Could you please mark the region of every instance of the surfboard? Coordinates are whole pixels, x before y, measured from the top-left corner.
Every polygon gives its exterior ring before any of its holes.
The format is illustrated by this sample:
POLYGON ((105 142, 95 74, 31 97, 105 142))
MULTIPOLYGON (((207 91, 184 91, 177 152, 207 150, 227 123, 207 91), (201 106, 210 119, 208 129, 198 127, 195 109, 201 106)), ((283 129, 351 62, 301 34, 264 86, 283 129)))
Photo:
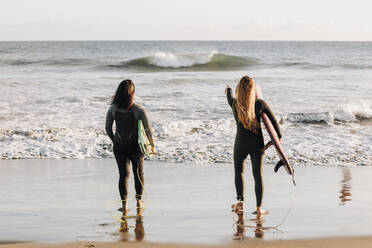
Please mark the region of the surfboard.
POLYGON ((266 114, 267 113, 261 113, 261 118, 268 133, 277 153, 280 159, 280 160, 276 165, 274 171, 277 172, 282 165, 290 176, 291 174, 294 185, 296 185, 295 181, 294 180, 294 170, 285 154, 282 144, 280 142, 276 132, 269 118, 266 114))
POLYGON ((146 133, 143 125, 142 120, 138 120, 138 142, 141 152, 147 157, 152 157, 151 145, 146 133))
MULTIPOLYGON (((276 165, 274 171, 277 172, 280 167, 283 166, 286 170, 288 174, 292 176, 292 180, 295 186, 296 184, 294 178, 294 170, 292 166, 290 164, 284 152, 284 150, 280 142, 276 132, 270 120, 266 114, 262 112, 261 117, 261 118, 268 133, 273 144, 280 159, 280 160, 276 165)), ((259 85, 257 83, 256 86, 256 100, 259 99, 263 99, 262 91, 259 85)))

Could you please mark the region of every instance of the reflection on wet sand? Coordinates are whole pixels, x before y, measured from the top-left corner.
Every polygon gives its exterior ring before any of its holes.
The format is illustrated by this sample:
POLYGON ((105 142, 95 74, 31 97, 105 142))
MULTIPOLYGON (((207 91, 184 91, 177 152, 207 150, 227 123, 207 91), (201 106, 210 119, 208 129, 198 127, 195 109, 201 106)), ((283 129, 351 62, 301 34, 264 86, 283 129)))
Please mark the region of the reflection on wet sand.
MULTIPOLYGON (((137 215, 135 219, 135 224, 134 228, 135 240, 138 241, 143 241, 144 239, 145 233, 142 213, 143 209, 139 208, 137 208, 137 215)), ((122 242, 126 242, 130 241, 131 234, 130 236, 129 232, 131 227, 128 223, 128 218, 124 217, 122 217, 119 230, 120 234, 120 241, 122 242)), ((127 216, 127 213, 123 212, 123 216, 127 216)))
POLYGON ((262 222, 263 224, 263 221, 262 216, 257 216, 256 220, 255 218, 256 223, 255 236, 257 238, 263 238, 264 236, 264 232, 262 222))
POLYGON ((264 237, 264 233, 263 220, 262 215, 256 215, 258 216, 254 219, 250 219, 249 221, 255 222, 256 226, 250 226, 245 224, 244 221, 244 212, 242 209, 236 208, 232 211, 236 214, 238 220, 234 219, 234 225, 236 228, 234 232, 233 240, 243 240, 247 238, 245 232, 246 227, 254 229, 254 237, 256 238, 260 238, 260 239, 264 237))
POLYGON ((351 172, 349 168, 343 168, 343 179, 341 180, 341 184, 340 197, 339 195, 340 201, 340 205, 344 205, 348 202, 352 200, 351 197, 351 178, 352 180, 351 172))
POLYGON ((141 215, 136 217, 135 229, 134 229, 136 241, 143 241, 144 239, 145 234, 143 222, 143 215, 142 217, 141 215))
POLYGON ((233 239, 236 240, 244 240, 245 236, 245 232, 244 217, 244 213, 242 210, 236 209, 234 211, 237 216, 237 221, 234 220, 234 226, 236 226, 236 228, 233 239))

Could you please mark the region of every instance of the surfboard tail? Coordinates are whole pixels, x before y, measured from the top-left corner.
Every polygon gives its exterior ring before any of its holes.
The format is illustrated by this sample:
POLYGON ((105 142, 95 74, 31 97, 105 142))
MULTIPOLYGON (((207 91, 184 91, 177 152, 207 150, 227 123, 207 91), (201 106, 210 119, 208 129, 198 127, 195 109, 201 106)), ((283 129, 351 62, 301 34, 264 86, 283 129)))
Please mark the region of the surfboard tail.
MULTIPOLYGON (((285 165, 285 162, 282 160, 280 160, 276 165, 274 169, 274 172, 277 173, 280 167, 281 167, 285 165)), ((283 167, 287 169, 288 172, 291 176, 292 174, 292 181, 294 185, 295 187, 296 185, 296 183, 294 177, 294 173, 293 168, 289 171, 287 168, 288 167, 283 167)))

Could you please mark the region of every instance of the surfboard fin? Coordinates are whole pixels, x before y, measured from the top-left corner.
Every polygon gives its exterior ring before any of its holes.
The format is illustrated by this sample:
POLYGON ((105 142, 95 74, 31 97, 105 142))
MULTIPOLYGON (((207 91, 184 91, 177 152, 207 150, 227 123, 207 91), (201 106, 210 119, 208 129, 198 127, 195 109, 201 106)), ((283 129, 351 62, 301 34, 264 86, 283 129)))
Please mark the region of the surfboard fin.
POLYGON ((281 159, 276 165, 274 169, 274 172, 277 173, 277 171, 278 171, 280 167, 284 165, 284 163, 281 159))
POLYGON ((292 174, 292 180, 295 187, 296 185, 296 183, 294 178, 294 174, 292 174))

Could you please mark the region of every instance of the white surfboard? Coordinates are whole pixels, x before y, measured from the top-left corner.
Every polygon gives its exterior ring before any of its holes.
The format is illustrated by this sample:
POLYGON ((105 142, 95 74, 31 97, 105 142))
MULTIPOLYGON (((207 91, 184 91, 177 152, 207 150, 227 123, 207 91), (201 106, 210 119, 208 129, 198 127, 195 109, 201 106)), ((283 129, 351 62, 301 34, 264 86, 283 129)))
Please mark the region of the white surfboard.
POLYGON ((151 145, 146 133, 141 119, 138 122, 138 143, 141 151, 144 155, 145 156, 149 158, 152 157, 151 145))

